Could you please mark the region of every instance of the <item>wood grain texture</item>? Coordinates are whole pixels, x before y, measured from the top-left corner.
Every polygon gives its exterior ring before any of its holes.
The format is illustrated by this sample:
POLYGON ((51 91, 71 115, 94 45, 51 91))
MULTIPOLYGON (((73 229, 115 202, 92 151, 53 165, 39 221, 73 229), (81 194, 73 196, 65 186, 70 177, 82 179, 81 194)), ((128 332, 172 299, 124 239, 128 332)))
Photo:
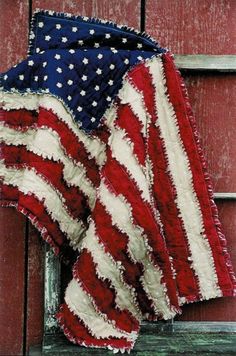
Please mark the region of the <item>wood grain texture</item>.
POLYGON ((1 238, 0 241, 0 355, 21 355, 23 350, 24 313, 24 274, 25 234, 25 221, 24 217, 16 212, 14 208, 1 208, 0 213, 1 238))
POLYGON ((93 16, 114 21, 120 24, 126 24, 132 27, 139 28, 140 18, 140 1, 132 0, 127 0, 123 1, 117 0, 79 0, 81 1, 73 0, 65 0, 61 1, 53 0, 33 0, 32 2, 34 11, 37 8, 65 12, 69 12, 75 15, 93 16))
POLYGON ((236 54, 236 1, 234 0, 150 0, 146 0, 146 31, 158 40, 162 46, 167 47, 174 53, 179 54, 236 54))
POLYGON ((235 136, 236 138, 236 108, 235 104, 236 98, 236 76, 231 74, 225 74, 221 73, 213 74, 201 73, 203 74, 186 74, 185 79, 191 103, 197 123, 198 128, 201 138, 202 145, 208 165, 209 172, 213 181, 214 188, 216 192, 236 192, 236 167, 235 163, 236 151, 235 136))
MULTIPOLYGON (((197 321, 236 321, 236 297, 226 297, 224 298, 219 298, 201 302, 191 304, 183 306, 183 314, 175 319, 180 320, 190 321, 188 320, 197 321)), ((227 240, 228 246, 228 250, 231 256, 235 272, 236 270, 236 245, 235 241, 236 221, 235 217, 236 215, 236 203, 227 201, 228 202, 216 202, 219 210, 219 215, 223 230, 225 234, 227 240)))
POLYGON ((11 1, 0 0, 0 34, 1 38, 0 53, 1 62, 0 60, 0 72, 5 71, 18 62, 23 59, 27 52, 28 32, 28 21, 29 9, 28 0, 17 0, 11 1))
POLYGON ((27 299, 27 303, 26 310, 27 308, 26 329, 26 351, 28 351, 29 346, 34 345, 41 344, 43 335, 44 299, 44 243, 41 237, 36 229, 30 224, 29 228, 28 249, 28 262, 27 299))

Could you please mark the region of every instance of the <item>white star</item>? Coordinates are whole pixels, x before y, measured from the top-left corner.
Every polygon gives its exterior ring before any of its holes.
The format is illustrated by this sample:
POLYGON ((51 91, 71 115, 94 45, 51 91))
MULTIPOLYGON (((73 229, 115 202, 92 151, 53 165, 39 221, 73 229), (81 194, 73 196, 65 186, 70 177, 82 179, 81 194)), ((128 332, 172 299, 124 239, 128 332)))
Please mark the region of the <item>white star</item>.
POLYGON ((107 101, 111 101, 111 97, 109 95, 106 99, 107 101))
POLYGON ((69 64, 69 69, 71 69, 71 71, 74 67, 74 65, 73 64, 69 64))
POLYGON ((98 75, 102 74, 102 71, 99 67, 96 71, 96 72, 98 75))
POLYGON ((103 58, 103 56, 100 52, 97 56, 98 60, 99 59, 103 58))
POLYGON ((51 9, 50 11, 49 9, 48 14, 53 16, 54 14, 54 13, 51 9))
POLYGON ((49 93, 49 89, 47 87, 45 90, 46 93, 49 93))
POLYGON ((137 48, 142 48, 143 47, 141 43, 138 43, 137 46, 137 48))
POLYGON ((34 65, 34 61, 33 60, 29 60, 28 63, 29 66, 33 66, 34 65))
POLYGON ((129 60, 126 58, 124 61, 125 64, 129 64, 129 60))
POLYGON ((48 76, 46 74, 43 79, 45 82, 48 78, 48 76))
POLYGON ((88 17, 84 16, 83 19, 84 21, 88 21, 90 19, 88 17))
POLYGON ((93 107, 96 107, 97 106, 97 102, 95 101, 93 101, 92 104, 93 107))
POLYGON ((85 64, 89 64, 87 63, 89 62, 87 58, 86 57, 81 61, 85 64))
POLYGON ((105 33, 105 38, 108 39, 112 36, 108 33, 106 35, 105 33))
POLYGON ((34 76, 34 81, 38 82, 36 81, 38 81, 38 76, 34 76))
POLYGON ((72 32, 77 32, 78 30, 78 28, 76 27, 72 27, 72 32))
POLYGON ((62 68, 58 67, 57 67, 56 71, 59 73, 62 73, 62 68))
POLYGON ((7 80, 8 76, 9 75, 4 75, 4 80, 7 80))
POLYGON ((113 83, 113 80, 109 80, 108 83, 110 86, 113 85, 114 81, 113 83))
POLYGON ((39 53, 40 52, 40 48, 37 47, 36 49, 36 53, 39 53))
POLYGON ((113 53, 117 53, 118 51, 114 48, 112 47, 110 48, 113 53))
POLYGON ((83 90, 81 90, 80 93, 81 96, 85 96, 86 92, 83 90))
POLYGON ((85 75, 83 75, 81 79, 84 81, 88 80, 87 79, 87 76, 85 75))
POLYGON ((94 31, 96 30, 93 29, 89 30, 90 35, 91 34, 94 34, 96 32, 94 31))
POLYGON ((57 54, 53 57, 57 60, 58 60, 62 57, 58 54, 57 54))
POLYGON ((67 37, 62 37, 61 41, 63 42, 61 43, 66 43, 68 41, 67 37))
POLYGON ((29 38, 32 39, 36 38, 35 37, 35 34, 34 33, 30 33, 30 34, 29 38))
POLYGON ((82 107, 78 106, 77 109, 77 111, 81 112, 82 111, 82 107))
POLYGON ((142 60, 144 58, 142 56, 138 56, 137 58, 138 60, 142 60))
POLYGON ((73 81, 69 79, 68 82, 67 80, 68 85, 72 85, 73 83, 73 81))
POLYGON ((59 30, 61 29, 61 25, 60 24, 56 24, 56 29, 59 30))
POLYGON ((38 25, 38 27, 42 28, 44 25, 44 23, 43 22, 39 22, 38 25))
POLYGON ((62 88, 62 83, 58 82, 57 82, 56 86, 59 88, 62 88))
POLYGON ((100 88, 97 84, 94 89, 95 89, 97 92, 100 88))
POLYGON ((114 66, 116 65, 112 64, 108 67, 112 70, 116 67, 114 66))
POLYGON ((79 40, 78 43, 79 45, 83 45, 84 43, 84 41, 83 40, 79 40))
POLYGON ((51 37, 52 36, 46 35, 45 37, 45 41, 50 41, 51 37))
POLYGON ((97 120, 93 117, 91 117, 91 122, 95 122, 97 120))
POLYGON ((70 48, 69 53, 74 54, 75 52, 75 50, 71 49, 70 48))
POLYGON ((122 38, 122 42, 125 43, 127 43, 127 39, 126 38, 122 38))
POLYGON ((22 80, 24 80, 24 75, 22 73, 20 76, 19 74, 19 79, 22 80))
POLYGON ((97 48, 101 47, 100 46, 100 44, 98 43, 94 43, 94 47, 97 48))
POLYGON ((73 98, 69 95, 70 96, 67 96, 68 101, 71 101, 72 99, 73 98))
POLYGON ((47 61, 43 62, 43 67, 46 67, 47 66, 47 62, 45 62, 47 61))

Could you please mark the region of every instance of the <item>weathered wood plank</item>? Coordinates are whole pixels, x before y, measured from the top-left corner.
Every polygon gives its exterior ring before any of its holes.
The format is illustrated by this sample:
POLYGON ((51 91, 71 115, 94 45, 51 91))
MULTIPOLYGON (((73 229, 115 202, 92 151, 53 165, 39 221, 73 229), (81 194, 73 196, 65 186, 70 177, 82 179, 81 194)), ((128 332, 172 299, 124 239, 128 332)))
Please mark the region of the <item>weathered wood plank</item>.
POLYGON ((236 55, 203 55, 197 54, 199 55, 175 55, 175 62, 178 68, 182 70, 206 71, 232 72, 236 72, 236 55))
POLYGON ((236 98, 236 79, 235 75, 223 73, 205 73, 200 74, 190 73, 184 73, 184 78, 188 91, 191 105, 196 119, 202 145, 208 166, 208 170, 213 181, 214 191, 219 192, 236 192, 236 166, 233 159, 236 155, 236 147, 235 143, 236 131, 235 119, 236 115, 236 108, 235 104, 236 98))
POLYGON ((24 314, 24 272, 25 264, 24 260, 25 246, 25 220, 23 216, 17 213, 14 208, 1 208, 0 213, 0 225, 1 229, 0 250, 0 355, 21 355, 23 351, 24 314))
POLYGON ((25 57, 27 52, 28 30, 28 23, 29 7, 28 0, 20 0, 10 1, 0 0, 0 31, 1 35, 0 58, 1 58, 0 65, 0 72, 5 71, 25 57))
POLYGON ((55 314, 58 310, 60 302, 61 290, 61 265, 58 258, 54 254, 48 245, 45 245, 44 251, 45 259, 44 287, 44 333, 50 333, 58 331, 58 324, 55 318, 55 314))
MULTIPOLYGON (((23 343, 24 339, 24 310, 25 288, 25 225, 26 219, 13 208, 0 208, 0 228, 1 232, 0 241, 0 288, 0 355, 22 355, 24 347, 23 343)), ((0 31, 1 35, 0 58, 0 72, 5 71, 26 55, 27 51, 28 21, 29 6, 27 0, 6 1, 0 0, 0 31)))
MULTIPOLYGON (((159 331, 153 324, 150 324, 145 327, 141 328, 141 332, 134 349, 130 354, 143 356, 150 355, 165 355, 180 354, 191 355, 200 353, 206 355, 218 354, 221 355, 234 354, 236 342, 236 333, 227 333, 223 334, 217 333, 207 333, 183 332, 181 331, 164 333, 159 331)), ((68 354, 79 355, 113 355, 112 351, 97 349, 88 349, 84 347, 76 346, 70 343, 62 336, 53 336, 47 335, 43 349, 43 355, 58 355, 63 356, 68 354)), ((33 352, 29 355, 33 356, 33 352)))
POLYGON ((162 46, 167 47, 175 54, 221 54, 223 55, 236 53, 236 0, 167 0, 169 1, 161 0, 148 0, 146 3, 146 31, 158 40, 162 46))
POLYGON ((81 1, 73 0, 65 0, 61 1, 55 0, 32 0, 33 10, 36 8, 47 9, 62 12, 69 12, 75 15, 93 16, 96 17, 115 21, 123 25, 123 23, 136 28, 139 28, 140 20, 140 1, 132 0, 119 1, 115 0, 79 0, 81 1))
POLYGON ((28 258, 27 295, 27 307, 26 330, 26 352, 30 345, 36 345, 42 341, 43 333, 43 329, 44 303, 43 304, 44 297, 44 243, 37 231, 30 223, 29 229, 28 246, 28 258))
POLYGON ((214 194, 214 198, 217 200, 221 199, 222 200, 236 200, 236 193, 227 193, 221 192, 223 193, 216 193, 214 194))

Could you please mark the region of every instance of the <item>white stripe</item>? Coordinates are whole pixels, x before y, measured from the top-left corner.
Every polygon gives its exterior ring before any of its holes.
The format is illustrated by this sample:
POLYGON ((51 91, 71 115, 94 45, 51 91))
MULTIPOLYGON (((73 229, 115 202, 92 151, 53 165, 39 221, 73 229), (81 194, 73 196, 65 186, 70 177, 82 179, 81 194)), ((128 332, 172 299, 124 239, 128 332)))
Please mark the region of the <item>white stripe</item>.
POLYGON ((116 196, 111 193, 103 181, 102 181, 98 191, 99 198, 101 202, 105 207, 112 219, 112 223, 117 226, 120 230, 128 235, 128 250, 131 257, 135 262, 143 263, 144 271, 142 279, 144 290, 153 302, 157 313, 162 313, 164 318, 168 319, 174 316, 175 313, 169 308, 169 302, 168 297, 166 294, 166 287, 161 283, 162 273, 159 267, 153 265, 149 252, 151 249, 143 232, 143 229, 132 223, 132 208, 122 195, 116 196))
POLYGON ((122 332, 117 329, 109 323, 103 319, 101 315, 97 313, 93 304, 88 296, 76 280, 72 279, 67 288, 65 294, 65 300, 70 309, 81 319, 88 328, 93 335, 98 338, 104 338, 115 337, 119 338, 126 337, 130 338, 130 335, 128 333, 122 332))
POLYGON ((132 292, 130 286, 124 282, 121 272, 121 263, 115 261, 112 256, 105 252, 104 249, 98 241, 98 239, 96 236, 95 226, 94 222, 90 219, 90 225, 82 244, 81 248, 85 248, 92 254, 93 260, 96 266, 96 270, 99 275, 101 279, 106 279, 110 280, 115 289, 116 297, 116 303, 118 307, 122 310, 127 309, 138 319, 142 318, 141 317, 139 309, 136 307, 134 299, 135 297, 132 292))
POLYGON ((142 97, 139 92, 135 89, 129 81, 128 79, 124 79, 122 87, 119 92, 118 95, 121 101, 121 104, 128 104, 131 108, 134 114, 135 114, 142 125, 142 127, 141 131, 144 136, 146 136, 148 120, 149 119, 143 103, 142 97))
POLYGON ((59 137, 57 133, 49 128, 43 129, 41 128, 36 130, 30 129, 25 132, 17 131, 6 126, 0 125, 0 140, 4 140, 7 144, 11 144, 16 146, 21 145, 25 145, 28 150, 44 158, 52 159, 55 161, 59 161, 63 163, 63 172, 64 178, 68 185, 72 185, 80 188, 83 193, 87 196, 90 207, 93 208, 94 204, 96 191, 92 183, 86 175, 86 170, 82 163, 73 161, 65 155, 64 150, 61 146, 59 137))
POLYGON ((173 179, 174 186, 175 186, 177 195, 176 202, 181 215, 188 239, 192 260, 193 267, 199 280, 199 284, 202 297, 207 299, 216 296, 220 296, 221 292, 217 284, 217 276, 214 269, 214 263, 209 242, 205 234, 203 221, 199 203, 193 187, 192 178, 192 173, 190 167, 189 161, 180 136, 178 125, 174 110, 172 105, 168 99, 166 92, 166 87, 162 63, 162 59, 158 58, 154 58, 150 61, 148 66, 153 79, 153 84, 155 88, 155 101, 158 118, 156 124, 158 125, 168 159, 168 168, 173 179))
POLYGON ((110 130, 110 135, 108 143, 111 149, 112 155, 119 163, 125 167, 127 171, 135 181, 140 191, 142 197, 145 201, 150 202, 149 184, 143 171, 134 153, 133 143, 125 137, 126 133, 124 129, 119 129, 115 124, 116 112, 116 108, 113 106, 110 110, 106 112, 105 121, 110 130))
POLYGON ((65 122, 72 131, 84 145, 88 153, 88 155, 95 159, 98 165, 103 165, 105 161, 106 157, 105 151, 106 147, 104 143, 95 136, 90 136, 82 131, 76 123, 73 117, 72 113, 70 113, 68 109, 65 108, 61 99, 48 94, 44 94, 26 93, 22 95, 22 93, 7 93, 0 90, 0 101, 2 104, 2 108, 6 110, 16 109, 20 109, 24 108, 28 110, 37 110, 41 107, 48 110, 52 110, 58 117, 61 121, 65 122))
POLYGON ((40 201, 41 201, 54 221, 55 219, 58 223, 62 232, 66 233, 71 242, 72 245, 77 244, 79 240, 85 231, 85 226, 84 228, 83 223, 73 219, 68 213, 56 191, 48 184, 37 174, 32 170, 27 169, 6 168, 2 161, 0 161, 0 176, 2 176, 5 184, 14 186, 18 188, 22 193, 27 194, 33 194, 40 201))

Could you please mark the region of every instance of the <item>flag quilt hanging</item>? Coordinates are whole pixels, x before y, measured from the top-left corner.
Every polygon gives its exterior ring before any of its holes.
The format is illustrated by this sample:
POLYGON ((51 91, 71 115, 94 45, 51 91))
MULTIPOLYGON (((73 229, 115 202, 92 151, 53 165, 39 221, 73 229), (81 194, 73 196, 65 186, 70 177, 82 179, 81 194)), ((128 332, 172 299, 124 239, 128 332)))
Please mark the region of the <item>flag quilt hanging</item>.
POLYGON ((73 277, 66 289, 63 303, 56 316, 65 335, 73 343, 88 347, 103 347, 123 352, 132 350, 143 320, 167 320, 180 313, 182 304, 219 297, 236 295, 236 284, 231 262, 213 198, 213 192, 183 80, 175 66, 172 54, 149 36, 130 28, 102 20, 49 11, 36 11, 32 19, 28 57, 1 75, 1 169, 1 206, 12 206, 27 216, 56 253, 71 266, 73 277))

